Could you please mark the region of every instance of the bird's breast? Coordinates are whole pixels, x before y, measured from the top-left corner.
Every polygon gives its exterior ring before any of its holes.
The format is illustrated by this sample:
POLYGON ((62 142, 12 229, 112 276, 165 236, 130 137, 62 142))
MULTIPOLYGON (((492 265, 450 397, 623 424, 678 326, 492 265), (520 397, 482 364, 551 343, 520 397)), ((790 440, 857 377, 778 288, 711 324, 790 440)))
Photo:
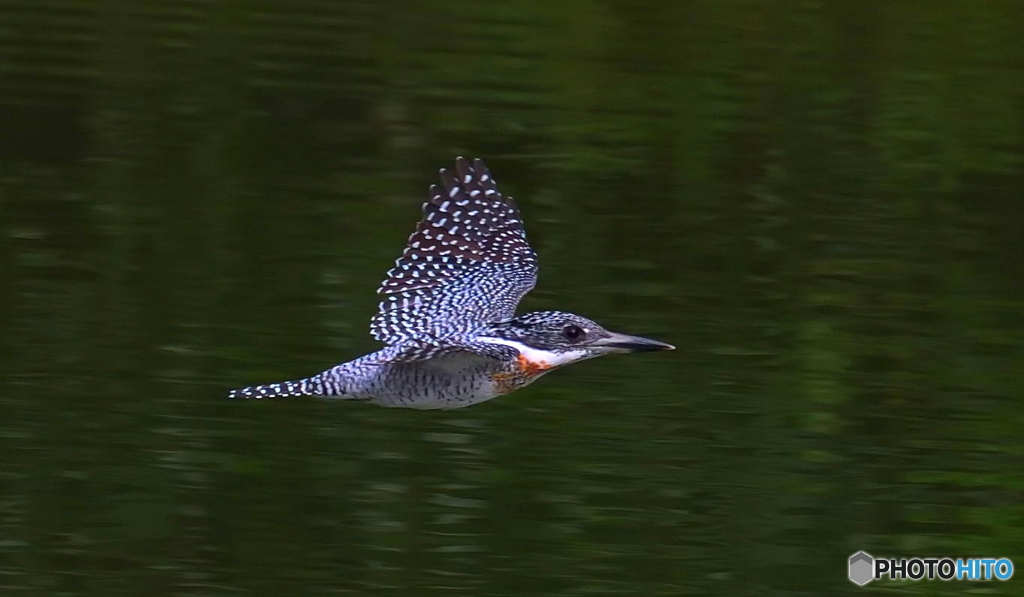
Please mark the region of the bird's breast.
POLYGON ((492 379, 495 385, 496 392, 500 395, 506 394, 521 388, 535 380, 554 367, 545 359, 525 354, 521 354, 503 370, 492 374, 492 379))

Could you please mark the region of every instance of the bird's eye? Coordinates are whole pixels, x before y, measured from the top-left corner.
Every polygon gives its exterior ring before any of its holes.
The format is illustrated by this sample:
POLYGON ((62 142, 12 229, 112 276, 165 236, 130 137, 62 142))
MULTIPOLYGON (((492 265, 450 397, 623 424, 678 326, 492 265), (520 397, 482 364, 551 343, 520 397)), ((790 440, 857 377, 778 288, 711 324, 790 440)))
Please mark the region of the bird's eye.
POLYGON ((567 325, 563 330, 563 335, 569 340, 578 340, 584 335, 584 331, 579 327, 575 325, 567 325))

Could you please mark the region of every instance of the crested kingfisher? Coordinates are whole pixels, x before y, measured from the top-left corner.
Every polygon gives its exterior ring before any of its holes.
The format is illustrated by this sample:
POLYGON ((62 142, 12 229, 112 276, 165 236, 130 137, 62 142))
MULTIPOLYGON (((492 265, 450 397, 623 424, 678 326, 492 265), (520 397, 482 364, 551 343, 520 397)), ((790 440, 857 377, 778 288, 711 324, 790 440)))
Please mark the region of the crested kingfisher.
POLYGON ((231 390, 229 398, 271 398, 293 396, 315 396, 368 401, 382 406, 424 409, 452 409, 472 405, 518 390, 553 370, 575 362, 614 353, 674 350, 672 345, 645 338, 612 332, 586 318, 566 312, 548 311, 514 314, 520 299, 536 285, 537 256, 528 243, 520 212, 512 197, 503 197, 483 160, 457 158, 454 171, 440 170, 441 187, 431 185, 421 220, 377 292, 383 297, 369 327, 374 338, 386 345, 382 349, 307 378, 231 390))

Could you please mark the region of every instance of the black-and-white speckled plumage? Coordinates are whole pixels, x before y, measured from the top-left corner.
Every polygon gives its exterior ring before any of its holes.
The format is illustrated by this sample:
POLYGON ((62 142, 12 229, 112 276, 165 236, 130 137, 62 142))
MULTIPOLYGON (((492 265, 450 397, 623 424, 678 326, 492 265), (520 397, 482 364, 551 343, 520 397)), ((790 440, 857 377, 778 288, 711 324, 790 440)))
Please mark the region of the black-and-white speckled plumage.
POLYGON ((423 217, 402 253, 377 291, 383 296, 377 315, 371 320, 371 332, 376 339, 389 344, 409 339, 464 337, 485 323, 513 318, 520 299, 535 286, 537 273, 536 255, 527 242, 521 216, 515 202, 500 193, 492 176, 481 160, 469 161, 459 158, 453 175, 445 169, 440 172, 442 187, 431 185, 428 199, 423 206, 423 217))
POLYGON ((441 187, 431 186, 423 217, 377 292, 382 295, 378 313, 371 320, 371 334, 387 345, 380 350, 308 378, 231 390, 230 398, 266 398, 307 395, 365 400, 385 406, 420 408, 455 408, 478 403, 523 387, 549 371, 566 364, 612 352, 672 348, 662 343, 614 334, 586 318, 551 310, 514 316, 519 300, 536 285, 537 258, 527 241, 520 213, 512 197, 504 198, 483 161, 457 158, 454 174, 441 169, 441 187))

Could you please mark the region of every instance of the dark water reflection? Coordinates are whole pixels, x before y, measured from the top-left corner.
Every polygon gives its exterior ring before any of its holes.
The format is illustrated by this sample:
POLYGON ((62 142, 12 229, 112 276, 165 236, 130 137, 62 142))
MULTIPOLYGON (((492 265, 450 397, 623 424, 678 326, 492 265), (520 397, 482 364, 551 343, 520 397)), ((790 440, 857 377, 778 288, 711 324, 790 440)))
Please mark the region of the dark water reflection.
MULTIPOLYGON (((1021 388, 1024 381, 1024 129, 1021 125, 1024 13, 1012 3, 949 5, 933 11, 887 4, 785 5, 738 2, 561 7, 515 2, 497 13, 468 2, 392 10, 371 3, 222 5, 176 2, 127 8, 68 2, 1 9, 0 216, 0 587, 9 595, 817 595, 858 590, 844 578, 850 552, 1024 557, 1021 388), (675 353, 599 359, 559 372, 510 397, 458 412, 416 412, 312 401, 226 403, 226 387, 309 374, 374 348, 367 332, 376 287, 412 227, 427 184, 459 153, 487 158, 506 192, 517 197, 542 263, 540 285, 523 307, 574 310, 617 329, 664 339, 680 347, 675 353)), ((958 583, 872 586, 921 593, 963 591, 958 583)), ((1013 581, 981 587, 999 594, 1021 594, 1013 581)))

